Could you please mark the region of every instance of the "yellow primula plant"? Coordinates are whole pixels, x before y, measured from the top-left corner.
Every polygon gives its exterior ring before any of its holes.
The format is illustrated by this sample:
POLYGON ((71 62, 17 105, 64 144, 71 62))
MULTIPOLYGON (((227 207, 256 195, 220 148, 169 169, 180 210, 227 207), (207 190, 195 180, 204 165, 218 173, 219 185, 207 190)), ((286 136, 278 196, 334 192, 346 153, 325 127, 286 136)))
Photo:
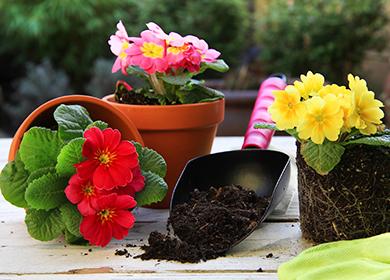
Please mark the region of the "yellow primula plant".
POLYGON ((276 130, 285 131, 296 138, 300 143, 301 147, 300 151, 307 164, 323 176, 327 174, 339 163, 347 145, 361 144, 390 147, 390 129, 385 129, 381 120, 384 116, 382 109, 383 103, 375 98, 374 92, 370 91, 365 80, 351 74, 348 75, 348 87, 333 84, 325 85, 325 79, 323 75, 309 71, 306 75, 301 75, 300 81, 295 81, 293 85, 287 85, 285 89, 274 91, 275 100, 268 110, 275 124, 260 123, 255 125, 255 128, 267 128, 276 130))

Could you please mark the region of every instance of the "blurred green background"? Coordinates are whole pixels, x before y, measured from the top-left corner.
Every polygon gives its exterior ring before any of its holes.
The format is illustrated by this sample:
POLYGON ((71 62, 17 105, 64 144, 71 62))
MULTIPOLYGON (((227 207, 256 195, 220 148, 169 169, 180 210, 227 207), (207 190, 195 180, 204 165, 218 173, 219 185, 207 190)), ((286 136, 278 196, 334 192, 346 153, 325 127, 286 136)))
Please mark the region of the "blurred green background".
POLYGON ((390 69, 389 26, 388 17, 390 6, 389 1, 381 0, 142 0, 0 0, 0 136, 11 135, 30 112, 45 101, 58 96, 74 93, 88 94, 101 97, 112 92, 116 79, 123 78, 121 74, 111 74, 111 67, 115 57, 110 52, 107 42, 109 35, 115 32, 117 21, 122 19, 130 36, 137 36, 145 27, 145 23, 152 21, 158 23, 166 32, 175 31, 184 34, 193 34, 205 39, 211 47, 221 51, 222 56, 232 68, 228 75, 205 74, 204 78, 212 85, 227 91, 234 89, 239 95, 239 90, 256 89, 263 78, 273 72, 285 72, 291 80, 310 70, 323 73, 329 82, 345 82, 346 74, 350 72, 361 75, 368 80, 370 86, 383 100, 390 99, 390 69))

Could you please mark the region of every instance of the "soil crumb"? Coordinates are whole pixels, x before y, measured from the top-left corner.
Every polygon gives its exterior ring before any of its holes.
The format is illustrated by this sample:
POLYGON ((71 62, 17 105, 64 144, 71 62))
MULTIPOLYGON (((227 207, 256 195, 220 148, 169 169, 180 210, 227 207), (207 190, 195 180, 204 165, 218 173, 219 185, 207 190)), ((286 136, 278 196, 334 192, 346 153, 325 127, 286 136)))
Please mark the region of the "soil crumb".
POLYGON ((145 253, 136 257, 145 260, 151 259, 164 260, 173 260, 185 263, 194 263, 223 256, 229 250, 231 246, 258 226, 260 219, 269 203, 269 198, 263 198, 259 197, 252 191, 234 185, 216 188, 212 187, 207 191, 202 191, 196 190, 191 194, 191 198, 189 202, 178 205, 174 208, 168 220, 168 229, 172 228, 174 233, 168 232, 166 235, 158 232, 152 232, 148 239, 149 245, 145 245, 141 247, 145 253))

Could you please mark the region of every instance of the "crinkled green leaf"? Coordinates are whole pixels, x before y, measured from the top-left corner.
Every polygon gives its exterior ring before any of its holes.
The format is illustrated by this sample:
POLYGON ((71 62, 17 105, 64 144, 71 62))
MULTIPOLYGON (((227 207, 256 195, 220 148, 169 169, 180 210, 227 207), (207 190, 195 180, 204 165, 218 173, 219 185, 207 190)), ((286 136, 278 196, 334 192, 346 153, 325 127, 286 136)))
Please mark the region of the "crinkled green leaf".
POLYGON ((38 209, 49 210, 57 207, 61 205, 67 201, 64 190, 67 185, 68 181, 66 178, 60 177, 56 174, 52 173, 49 173, 31 182, 28 186, 25 194, 25 198, 28 204, 31 208, 38 209))
POLYGON ((46 128, 37 127, 33 127, 26 132, 23 137, 19 150, 21 158, 25 165, 25 167, 28 171, 32 172, 38 169, 45 167, 55 166, 57 161, 57 157, 64 143, 60 140, 56 132, 46 128))
POLYGON ((321 175, 325 175, 329 173, 340 161, 345 149, 343 146, 335 142, 325 141, 320 145, 314 143, 310 141, 308 141, 301 144, 301 153, 307 164, 314 169, 317 173, 321 175))
POLYGON ((108 126, 108 124, 106 122, 98 120, 99 121, 94 121, 94 122, 87 126, 86 130, 87 130, 93 127, 96 127, 102 130, 106 129, 108 126))
POLYGON ((16 154, 15 160, 8 163, 1 172, 0 177, 0 187, 2 194, 7 201, 14 205, 18 207, 25 208, 27 207, 27 203, 25 199, 25 192, 28 184, 27 182, 29 175, 28 171, 24 168, 24 164, 20 158, 19 152, 16 154))
POLYGON ((88 243, 88 241, 84 240, 84 238, 80 236, 76 236, 71 233, 66 229, 65 229, 64 233, 64 237, 65 241, 69 244, 78 245, 87 245, 88 243))
POLYGON ((188 104, 204 102, 209 102, 217 100, 224 98, 224 94, 221 92, 217 90, 207 87, 202 84, 191 84, 191 89, 189 90, 183 90, 177 91, 177 95, 179 99, 180 102, 184 104, 188 104))
POLYGON ((166 182, 158 175, 150 171, 142 172, 145 179, 145 185, 144 189, 140 192, 136 193, 136 197, 135 198, 137 202, 137 206, 141 206, 148 205, 158 202, 164 199, 168 189, 166 182))
POLYGON ((80 163, 83 159, 82 152, 82 147, 85 141, 85 138, 75 138, 68 142, 61 150, 57 158, 57 162, 56 169, 57 173, 61 176, 72 176, 76 172, 74 164, 80 163))
POLYGON ((29 177, 28 176, 27 184, 29 184, 36 179, 37 179, 49 173, 55 173, 56 171, 54 167, 45 167, 38 169, 31 173, 29 177))
POLYGON ((383 134, 375 136, 377 135, 363 137, 351 140, 343 143, 343 145, 358 144, 362 144, 376 146, 390 147, 390 135, 388 134, 383 134))
POLYGON ((66 105, 62 104, 55 110, 54 114, 54 118, 58 124, 58 129, 60 138, 65 141, 69 141, 73 139, 78 137, 82 137, 85 129, 93 122, 89 115, 88 111, 83 107, 79 105, 66 105))
POLYGON ((191 76, 187 74, 180 74, 182 75, 178 75, 174 76, 174 75, 161 76, 161 79, 165 82, 169 84, 176 85, 184 85, 191 80, 191 76))
POLYGON ((137 152, 139 156, 139 160, 140 166, 143 171, 150 171, 160 176, 161 177, 165 177, 167 171, 167 167, 166 162, 162 156, 158 153, 152 149, 146 147, 142 147, 139 143, 135 143, 135 145, 137 152))
POLYGON ((60 236, 64 228, 64 225, 62 221, 61 216, 59 209, 55 209, 48 211, 42 210, 28 209, 26 214, 25 221, 29 234, 34 238, 38 240, 45 241, 52 240, 60 236))
POLYGON ((81 237, 80 229, 80 225, 82 218, 82 217, 80 213, 77 208, 77 206, 70 203, 64 203, 60 208, 61 216, 66 228, 73 236, 77 237, 81 237))

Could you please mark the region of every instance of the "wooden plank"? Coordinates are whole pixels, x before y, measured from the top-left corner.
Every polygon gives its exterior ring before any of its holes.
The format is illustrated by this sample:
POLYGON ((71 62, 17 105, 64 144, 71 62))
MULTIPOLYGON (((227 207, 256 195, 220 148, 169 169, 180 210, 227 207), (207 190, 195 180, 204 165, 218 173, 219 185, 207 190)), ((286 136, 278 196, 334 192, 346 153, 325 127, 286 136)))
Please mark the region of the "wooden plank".
POLYGON ((174 280, 185 279, 190 280, 195 279, 214 280, 222 280, 245 279, 250 280, 254 279, 267 280, 278 280, 276 273, 239 273, 241 274, 233 273, 179 273, 175 274, 169 273, 163 274, 147 273, 141 274, 111 273, 105 273, 103 274, 81 274, 77 275, 61 274, 50 275, 44 274, 15 275, 0 275, 0 280, 53 280, 51 279, 60 280, 66 280, 70 279, 79 280, 102 280, 100 279, 115 280, 127 279, 138 280, 174 280))
MULTIPOLYGON (((47 242, 42 242, 34 240, 29 236, 23 221, 25 213, 23 209, 18 209, 2 201, 0 205, 0 255, 2 259, 0 263, 0 272, 4 274, 49 273, 65 273, 82 270, 86 268, 97 268, 108 267, 111 271, 121 273, 146 273, 201 272, 223 271, 228 270, 232 272, 253 272, 261 266, 265 272, 275 272, 280 264, 296 255, 311 244, 301 239, 301 234, 298 223, 265 223, 241 244, 236 247, 225 257, 196 264, 181 264, 174 262, 143 261, 114 255, 115 249, 123 248, 124 244, 130 243, 138 246, 144 244, 149 233, 154 230, 164 231, 166 220, 160 217, 154 222, 139 210, 137 214, 138 221, 124 241, 112 241, 106 248, 92 248, 92 252, 88 252, 89 246, 65 246, 62 240, 47 242), (266 258, 267 253, 273 253, 274 257, 266 258)), ((132 256, 142 253, 139 247, 127 248, 132 256)))

